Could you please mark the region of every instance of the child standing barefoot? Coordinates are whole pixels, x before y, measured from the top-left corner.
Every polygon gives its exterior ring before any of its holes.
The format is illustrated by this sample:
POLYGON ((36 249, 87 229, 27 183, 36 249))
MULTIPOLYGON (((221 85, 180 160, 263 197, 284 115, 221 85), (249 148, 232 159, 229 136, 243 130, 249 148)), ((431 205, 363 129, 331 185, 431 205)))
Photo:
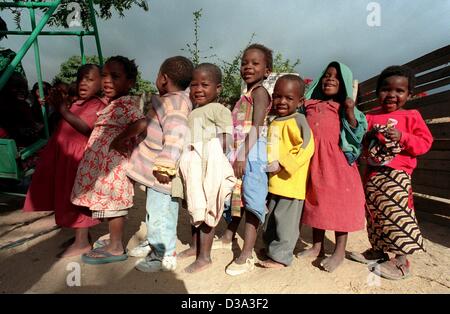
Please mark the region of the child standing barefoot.
POLYGON ((327 67, 323 74, 313 82, 306 95, 305 111, 308 123, 314 135, 315 143, 315 152, 311 160, 310 169, 310 179, 308 183, 302 223, 311 226, 313 230, 313 247, 299 254, 299 256, 309 256, 313 257, 324 256, 324 249, 323 245, 325 230, 335 230, 336 243, 334 253, 322 261, 321 266, 327 271, 332 272, 344 261, 348 232, 359 231, 364 228, 364 194, 360 177, 357 167, 354 162, 355 156, 351 154, 358 147, 367 127, 365 116, 357 110, 351 97, 353 93, 352 86, 352 73, 346 65, 336 62, 331 62, 327 67), (349 148, 344 134, 352 132, 352 138, 359 139, 354 149, 349 148))
POLYGON ((433 138, 418 110, 404 110, 403 106, 411 97, 414 85, 414 75, 409 68, 402 66, 392 66, 385 69, 379 76, 376 91, 382 109, 367 115, 370 132, 367 135, 369 141, 377 135, 399 144, 400 152, 383 165, 373 165, 368 168, 365 188, 367 208, 367 228, 369 240, 372 248, 360 254, 354 252, 349 256, 358 262, 369 263, 382 259, 386 259, 386 251, 395 254, 394 258, 385 261, 374 267, 374 272, 385 278, 395 280, 405 278, 410 275, 410 264, 406 257, 407 255, 424 250, 423 239, 415 216, 411 184, 411 175, 417 164, 417 156, 424 154, 431 148, 433 138), (387 126, 383 132, 377 132, 380 126, 387 126))
POLYGON ((297 108, 303 104, 305 85, 302 79, 295 75, 286 75, 279 78, 275 85, 272 98, 276 116, 269 126, 268 139, 269 201, 268 205, 269 213, 265 223, 263 237, 266 249, 267 260, 261 262, 262 266, 268 268, 278 268, 290 265, 293 258, 293 252, 299 236, 299 225, 304 203, 309 164, 314 151, 314 140, 310 129, 304 115, 297 112, 297 108))
POLYGON ((63 118, 49 142, 41 154, 40 160, 32 177, 32 182, 28 191, 24 207, 24 211, 41 211, 54 210, 56 224, 62 227, 75 229, 75 241, 61 256, 66 257, 84 254, 92 248, 88 238, 88 228, 97 224, 101 221, 91 218, 91 213, 87 208, 73 205, 70 201, 70 197, 78 167, 84 153, 85 148, 97 117, 97 113, 103 109, 106 104, 96 96, 100 92, 101 84, 100 68, 93 64, 87 64, 80 67, 77 74, 77 89, 80 100, 73 103, 70 109, 68 109, 67 97, 63 97, 59 91, 53 90, 50 94, 49 101, 51 105, 58 109, 63 118))
MULTIPOLYGON (((266 89, 262 86, 262 82, 268 77, 272 69, 273 58, 271 49, 259 44, 253 44, 246 48, 242 56, 240 73, 247 86, 247 91, 236 104, 232 112, 234 129, 234 145, 236 149, 233 165, 235 176, 243 181, 238 180, 232 195, 232 213, 236 211, 245 212, 245 224, 244 245, 238 258, 227 267, 226 273, 230 275, 239 275, 254 269, 253 251, 257 235, 257 230, 260 224, 264 223, 266 212, 266 198, 268 190, 268 179, 265 171, 267 164, 267 116, 270 110, 271 99, 266 89)), ((241 216, 234 216, 221 239, 217 240, 217 247, 230 247, 240 222, 241 216)))
POLYGON ((232 140, 232 118, 230 110, 216 101, 221 89, 222 74, 218 67, 209 63, 203 63, 196 67, 193 73, 193 79, 190 86, 190 96, 197 108, 193 110, 189 116, 188 123, 191 137, 186 149, 180 159, 180 168, 185 187, 188 209, 191 219, 193 236, 192 247, 180 254, 185 256, 196 255, 196 260, 184 270, 190 273, 200 271, 211 265, 211 248, 214 236, 214 230, 222 215, 225 199, 231 196, 231 192, 236 180, 232 167, 225 155, 232 140))
POLYGON ((99 113, 94 129, 89 139, 84 156, 80 163, 72 192, 72 204, 89 207, 94 218, 107 218, 109 222, 110 240, 104 247, 99 247, 81 256, 84 263, 93 264, 109 263, 127 259, 122 242, 125 217, 128 213, 128 208, 133 207, 133 185, 126 175, 126 164, 136 136, 145 131, 146 123, 144 115, 139 111, 136 99, 127 95, 135 83, 137 75, 137 67, 133 61, 121 56, 112 57, 106 62, 102 71, 102 87, 105 95, 109 101, 109 105, 99 113))

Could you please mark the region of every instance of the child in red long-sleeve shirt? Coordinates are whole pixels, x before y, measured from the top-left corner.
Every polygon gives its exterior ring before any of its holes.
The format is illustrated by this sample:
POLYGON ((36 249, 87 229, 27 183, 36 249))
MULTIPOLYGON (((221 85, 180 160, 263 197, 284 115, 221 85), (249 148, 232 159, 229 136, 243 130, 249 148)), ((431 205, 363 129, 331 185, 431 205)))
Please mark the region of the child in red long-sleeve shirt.
POLYGON ((410 98, 414 85, 414 75, 411 70, 403 66, 390 66, 381 73, 378 79, 376 91, 381 109, 366 116, 368 123, 367 143, 379 142, 374 145, 386 145, 387 157, 377 165, 372 161, 368 169, 365 189, 367 209, 367 227, 368 235, 372 248, 362 253, 351 253, 350 258, 363 263, 380 262, 374 266, 373 271, 382 277, 393 280, 405 278, 410 275, 410 264, 406 256, 415 252, 424 250, 423 240, 414 211, 411 183, 411 175, 417 164, 417 156, 424 154, 431 148, 433 138, 420 113, 416 110, 406 110, 402 108, 410 98), (395 254, 394 258, 388 260, 387 252, 395 254))

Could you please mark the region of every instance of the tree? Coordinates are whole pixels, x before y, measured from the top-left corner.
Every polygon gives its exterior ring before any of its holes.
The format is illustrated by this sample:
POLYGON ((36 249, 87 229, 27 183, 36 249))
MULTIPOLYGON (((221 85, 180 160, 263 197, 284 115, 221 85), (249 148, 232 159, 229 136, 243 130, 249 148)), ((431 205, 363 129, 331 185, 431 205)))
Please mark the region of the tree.
MULTIPOLYGON (((240 50, 231 61, 218 58, 216 54, 212 54, 208 56, 203 56, 204 51, 200 50, 200 39, 199 32, 200 28, 199 23, 202 16, 202 9, 193 12, 194 18, 194 42, 186 44, 187 49, 183 48, 181 50, 190 52, 192 62, 197 66, 203 60, 207 61, 213 57, 217 57, 219 62, 219 67, 221 68, 223 77, 222 80, 222 89, 219 98, 220 102, 230 107, 238 100, 241 94, 242 84, 242 80, 240 74, 240 63, 243 50, 240 50)), ((296 59, 293 63, 288 59, 284 59, 281 53, 276 53, 273 62, 273 72, 278 73, 288 73, 295 72, 295 67, 300 64, 300 60, 296 59)), ((251 45, 256 34, 252 33, 246 47, 251 45)), ((214 50, 211 45, 208 50, 209 51, 214 50)))
MULTIPOLYGON (((61 81, 69 84, 70 83, 76 81, 77 70, 81 65, 81 56, 71 56, 68 60, 62 63, 60 67, 60 71, 54 78, 53 82, 57 81, 61 81)), ((157 90, 153 84, 149 81, 142 79, 141 73, 142 72, 138 71, 136 86, 129 92, 133 95, 140 95, 144 92, 149 93, 156 93, 157 90)), ((88 63, 99 64, 99 60, 97 56, 86 56, 86 62, 88 63)))
MULTIPOLYGON (((148 12, 149 7, 146 0, 93 0, 94 7, 96 16, 102 19, 110 19, 113 11, 117 12, 122 18, 124 15, 124 11, 129 10, 132 6, 137 6, 148 12)), ((49 20, 49 26, 61 26, 65 28, 69 28, 67 16, 74 12, 74 4, 79 5, 82 24, 85 29, 92 25, 90 23, 88 1, 63 0, 57 10, 49 20)), ((12 8, 10 9, 13 13, 17 28, 20 29, 22 9, 12 8)), ((33 1, 27 0, 22 0, 22 2, 46 2, 46 0, 37 0, 33 1)), ((11 2, 11 0, 1 0, 4 2, 11 2)), ((40 9, 45 12, 47 8, 40 9)))

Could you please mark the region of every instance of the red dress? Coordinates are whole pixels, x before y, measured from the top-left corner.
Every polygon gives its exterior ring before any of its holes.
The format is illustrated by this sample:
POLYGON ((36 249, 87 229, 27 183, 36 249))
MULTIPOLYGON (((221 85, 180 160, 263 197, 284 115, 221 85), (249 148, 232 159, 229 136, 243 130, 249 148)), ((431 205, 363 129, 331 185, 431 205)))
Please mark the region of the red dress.
POLYGON ((309 100, 305 103, 307 120, 314 135, 315 145, 315 152, 310 163, 310 177, 308 181, 302 223, 318 229, 346 232, 351 232, 363 229, 365 225, 365 199, 363 187, 356 163, 350 166, 339 146, 340 132, 339 103, 331 101, 309 100))
MULTIPOLYGON (((84 228, 93 226, 99 223, 99 220, 91 218, 91 213, 88 208, 73 205, 70 201, 72 189, 79 164, 83 156, 88 139, 88 137, 78 132, 63 119, 40 156, 40 160, 32 177, 32 181, 27 194, 24 206, 24 211, 55 211, 55 216, 56 224, 63 227, 76 228, 84 228)), ((71 106, 70 111, 85 121, 92 129, 97 118, 97 112, 103 109, 106 105, 103 101, 97 98, 93 98, 87 101, 77 101, 71 106)))

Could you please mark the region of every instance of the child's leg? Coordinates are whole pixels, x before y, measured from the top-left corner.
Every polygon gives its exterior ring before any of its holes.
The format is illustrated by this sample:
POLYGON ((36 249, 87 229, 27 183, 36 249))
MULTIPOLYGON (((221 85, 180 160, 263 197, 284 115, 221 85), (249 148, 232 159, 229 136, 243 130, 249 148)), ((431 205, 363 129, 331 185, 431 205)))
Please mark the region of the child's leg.
POLYGON ((323 257, 324 255, 324 248, 323 244, 325 232, 325 230, 313 228, 313 246, 310 248, 302 252, 298 253, 297 257, 323 257))
POLYGON ((117 217, 109 218, 109 222, 110 240, 109 244, 105 247, 105 251, 109 252, 114 255, 120 255, 124 253, 123 240, 124 225, 125 221, 125 216, 120 216, 122 217, 117 217))
POLYGON ((212 262, 211 257, 211 250, 212 244, 214 237, 215 229, 203 223, 199 228, 199 234, 198 238, 199 240, 197 243, 198 252, 196 261, 190 265, 185 269, 186 272, 191 273, 197 272, 202 270, 210 266, 212 262))
POLYGON ((238 217, 234 216, 233 215, 232 220, 227 226, 227 228, 224 233, 220 239, 223 243, 231 243, 234 238, 240 223, 242 217, 238 217))
POLYGON ((293 199, 277 196, 272 196, 268 206, 272 210, 270 215, 267 219, 267 226, 264 233, 264 239, 267 249, 267 255, 269 259, 261 263, 264 267, 271 268, 288 266, 292 263, 293 257, 293 251, 296 245, 299 235, 299 224, 303 207, 303 200, 293 199))
POLYGON ((321 266, 326 270, 329 272, 332 272, 341 264, 345 257, 345 250, 348 237, 348 233, 346 232, 335 232, 335 238, 336 242, 335 249, 333 253, 330 257, 328 257, 321 262, 321 266))
POLYGON ((147 235, 150 245, 158 257, 170 256, 174 256, 176 247, 176 230, 178 218, 179 203, 178 199, 174 199, 170 195, 159 192, 149 188, 147 190, 147 201, 146 205, 147 215, 147 235))
POLYGON ((245 225, 244 240, 244 244, 240 256, 235 260, 236 264, 242 264, 246 263, 246 260, 252 256, 253 250, 256 242, 257 234, 257 230, 260 222, 256 215, 255 215, 249 211, 245 211, 245 225))
POLYGON ((197 251, 199 238, 199 234, 198 229, 193 226, 191 226, 192 242, 191 240, 190 246, 188 249, 184 250, 178 254, 177 255, 178 258, 185 258, 198 255, 197 251))
POLYGON ((89 229, 87 228, 76 228, 75 231, 75 239, 74 243, 67 248, 61 255, 61 257, 68 257, 80 255, 89 252, 91 249, 91 245, 89 241, 89 229))

